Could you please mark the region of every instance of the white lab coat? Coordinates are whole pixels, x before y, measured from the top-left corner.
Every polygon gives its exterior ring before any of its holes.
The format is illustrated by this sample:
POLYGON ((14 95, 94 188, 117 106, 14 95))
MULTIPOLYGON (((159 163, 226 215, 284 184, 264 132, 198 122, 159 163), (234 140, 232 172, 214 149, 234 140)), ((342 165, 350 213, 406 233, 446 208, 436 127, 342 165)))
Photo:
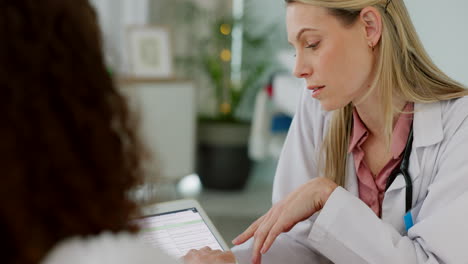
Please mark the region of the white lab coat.
MULTIPOLYGON (((382 207, 382 219, 378 218, 372 210, 358 198, 358 187, 352 154, 348 154, 348 164, 345 188, 338 187, 332 194, 322 210, 307 220, 298 224, 288 233, 280 235, 272 248, 263 258, 263 263, 272 264, 330 263, 375 263, 383 264, 408 263, 468 263, 468 96, 458 99, 427 104, 415 104, 415 110, 413 126, 414 139, 410 159, 409 172, 413 182, 413 207, 412 211, 414 226, 406 231, 403 218, 405 209, 405 182, 402 176, 397 177, 385 194, 382 207)), ((310 97, 309 91, 304 90, 303 94, 283 149, 278 166, 273 189, 273 203, 279 201, 300 185, 317 176, 317 153, 326 131, 331 114, 322 111, 319 102, 310 97)), ((232 249, 241 263, 250 263, 252 239, 243 245, 232 249)))
POLYGON ((145 243, 136 235, 129 234, 124 232, 118 233, 104 232, 98 235, 86 237, 72 237, 64 240, 58 243, 54 246, 40 264, 131 264, 177 264, 181 263, 173 259, 157 248, 152 247, 145 243))

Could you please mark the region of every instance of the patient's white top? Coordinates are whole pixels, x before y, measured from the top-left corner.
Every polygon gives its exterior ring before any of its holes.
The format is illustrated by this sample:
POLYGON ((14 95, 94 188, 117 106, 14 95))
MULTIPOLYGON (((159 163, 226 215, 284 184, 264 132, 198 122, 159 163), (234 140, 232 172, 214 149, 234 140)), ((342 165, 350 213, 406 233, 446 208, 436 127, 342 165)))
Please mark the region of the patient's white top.
POLYGON ((177 264, 178 262, 165 254, 158 249, 149 246, 143 242, 135 235, 127 233, 113 233, 107 232, 99 235, 85 238, 81 237, 74 237, 63 241, 57 244, 48 254, 40 264, 105 264, 109 263, 114 264, 156 264, 160 263, 165 264, 177 264))

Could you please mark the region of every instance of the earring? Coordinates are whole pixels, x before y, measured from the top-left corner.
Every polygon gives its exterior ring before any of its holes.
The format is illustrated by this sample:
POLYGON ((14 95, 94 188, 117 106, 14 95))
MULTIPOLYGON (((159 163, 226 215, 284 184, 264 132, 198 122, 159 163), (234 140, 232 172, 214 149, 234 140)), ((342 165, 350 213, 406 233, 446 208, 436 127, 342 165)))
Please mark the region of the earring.
POLYGON ((372 42, 369 42, 368 44, 369 46, 372 50, 373 52, 374 50, 374 46, 372 42))

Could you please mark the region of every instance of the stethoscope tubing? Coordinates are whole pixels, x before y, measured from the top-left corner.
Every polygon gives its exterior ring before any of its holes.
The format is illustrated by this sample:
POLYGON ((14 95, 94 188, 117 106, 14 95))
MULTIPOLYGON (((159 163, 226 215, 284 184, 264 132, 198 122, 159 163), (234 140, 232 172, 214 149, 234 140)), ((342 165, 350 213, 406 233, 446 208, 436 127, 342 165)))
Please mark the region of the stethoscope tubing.
POLYGON ((386 186, 386 190, 387 190, 399 174, 403 175, 406 184, 405 211, 406 213, 410 211, 412 207, 412 190, 413 192, 412 180, 408 171, 409 165, 409 161, 412 149, 413 137, 413 129, 411 125, 411 127, 407 142, 404 150, 402 162, 401 162, 400 166, 395 169, 388 178, 386 186))

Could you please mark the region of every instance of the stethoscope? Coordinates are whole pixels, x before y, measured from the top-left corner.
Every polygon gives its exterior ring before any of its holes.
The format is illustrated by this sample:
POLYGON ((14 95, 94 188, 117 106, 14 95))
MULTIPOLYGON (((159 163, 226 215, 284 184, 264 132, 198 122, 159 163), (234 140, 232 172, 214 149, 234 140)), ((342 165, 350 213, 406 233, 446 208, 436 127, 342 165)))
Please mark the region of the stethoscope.
POLYGON ((405 147, 402 161, 399 167, 394 170, 390 175, 387 181, 386 188, 385 190, 387 190, 399 174, 403 175, 404 179, 406 183, 406 208, 405 212, 407 213, 412 207, 412 189, 413 191, 412 181, 410 175, 408 171, 409 165, 409 160, 412 149, 413 135, 413 129, 411 125, 411 127, 407 142, 405 147))

